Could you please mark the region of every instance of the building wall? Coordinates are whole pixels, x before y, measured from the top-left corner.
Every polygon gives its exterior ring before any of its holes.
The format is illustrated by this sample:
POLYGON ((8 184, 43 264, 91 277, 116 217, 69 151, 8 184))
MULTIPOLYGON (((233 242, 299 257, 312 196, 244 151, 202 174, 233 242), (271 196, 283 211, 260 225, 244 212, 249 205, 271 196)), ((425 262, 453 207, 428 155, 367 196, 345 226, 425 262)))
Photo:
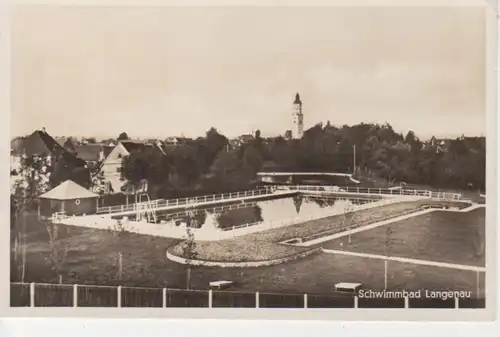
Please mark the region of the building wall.
POLYGON ((120 181, 121 175, 121 170, 122 166, 123 158, 130 155, 128 151, 119 143, 109 154, 104 160, 100 171, 103 175, 106 180, 110 181, 112 187, 115 192, 120 192, 122 187, 126 181, 120 181))
POLYGON ((52 216, 54 213, 59 212, 65 211, 67 215, 71 215, 92 214, 96 213, 97 203, 97 198, 85 198, 81 199, 63 200, 44 199, 40 199, 40 215, 48 217, 52 216), (76 204, 76 200, 80 201, 79 205, 76 204))

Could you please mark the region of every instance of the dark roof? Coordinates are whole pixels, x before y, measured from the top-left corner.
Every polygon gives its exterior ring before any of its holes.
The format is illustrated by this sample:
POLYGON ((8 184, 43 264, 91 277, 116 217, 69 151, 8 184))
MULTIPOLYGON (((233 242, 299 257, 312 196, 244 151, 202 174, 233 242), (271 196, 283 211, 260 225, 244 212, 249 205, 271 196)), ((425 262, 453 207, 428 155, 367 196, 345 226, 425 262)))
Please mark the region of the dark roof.
POLYGON ((93 162, 99 161, 100 157, 100 154, 103 150, 103 146, 99 144, 84 144, 86 145, 81 145, 77 146, 75 150, 77 154, 77 157, 84 160, 88 162, 90 161, 93 162))
POLYGON ((254 139, 253 135, 245 134, 246 135, 242 135, 239 137, 239 141, 240 140, 244 142, 247 142, 252 140, 254 139))
POLYGON ((49 135, 44 131, 37 130, 30 135, 24 139, 22 147, 24 152, 28 156, 42 156, 53 155, 61 153, 66 152, 64 148, 49 135))
POLYGON ((71 152, 76 152, 76 148, 75 145, 71 139, 72 138, 68 138, 63 144, 63 148, 71 152))
POLYGON ((112 150, 113 150, 114 146, 104 145, 103 148, 104 156, 107 157, 112 150))
POLYGON ((163 149, 159 148, 156 144, 146 144, 142 142, 126 141, 121 141, 121 143, 130 154, 134 151, 138 151, 147 150, 151 149, 151 150, 160 152, 160 153, 164 154, 163 149))
POLYGON ((136 150, 140 150, 144 148, 147 145, 142 142, 128 141, 121 141, 120 143, 122 144, 129 153, 136 150))
POLYGON ((164 143, 170 144, 174 143, 181 144, 188 142, 192 140, 192 138, 182 137, 167 137, 164 141, 164 143))

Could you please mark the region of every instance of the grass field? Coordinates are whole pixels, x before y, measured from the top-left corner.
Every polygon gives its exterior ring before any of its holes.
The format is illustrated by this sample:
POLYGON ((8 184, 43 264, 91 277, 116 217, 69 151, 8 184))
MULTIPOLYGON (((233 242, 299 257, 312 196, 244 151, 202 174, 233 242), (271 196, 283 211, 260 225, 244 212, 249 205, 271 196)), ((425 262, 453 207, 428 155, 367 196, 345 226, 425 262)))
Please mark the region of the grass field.
POLYGON ((343 242, 342 250, 384 255, 388 253, 393 256, 452 263, 479 266, 485 266, 485 208, 462 213, 436 211, 376 228, 353 234, 351 238, 351 244, 348 243, 348 237, 344 237, 321 244, 324 248, 335 249, 341 249, 340 243, 343 242))
MULTIPOLYGON (((321 219, 313 220, 294 225, 266 230, 260 232, 225 240, 214 242, 201 242, 197 246, 198 259, 210 261, 228 261, 235 262, 258 261, 281 258, 299 253, 308 249, 304 247, 288 246, 278 243, 286 240, 296 238, 301 238, 345 226, 345 216, 341 214, 321 219)), ((370 223, 383 220, 390 216, 404 212, 416 210, 423 206, 433 202, 429 200, 420 200, 416 201, 408 201, 392 204, 384 205, 355 212, 356 221, 360 224, 366 223, 370 223)), ((170 252, 178 256, 182 256, 182 250, 180 246, 170 248, 170 252)), ((460 206, 463 207, 468 206, 465 204, 460 206)))
MULTIPOLYGON (((117 240, 111 232, 86 228, 72 227, 64 227, 71 239, 70 251, 66 259, 63 282, 67 283, 158 287, 185 288, 186 280, 186 267, 166 259, 165 250, 179 242, 176 240, 128 233, 121 240, 117 240), (118 280, 118 251, 123 251, 123 280, 118 280)), ((384 281, 383 261, 371 259, 327 254, 319 254, 281 265, 257 268, 219 268, 197 267, 192 270, 192 288, 207 289, 210 281, 228 279, 235 281, 235 289, 267 292, 314 293, 331 293, 333 284, 342 281, 354 281, 363 283, 367 288, 382 289, 384 281)), ((429 267, 389 262, 389 288, 450 290, 476 290, 476 273, 442 268, 429 267)), ((31 219, 29 226, 26 277, 26 282, 57 282, 57 275, 53 270, 49 259, 50 253, 46 230, 43 225, 31 219)), ((480 288, 484 292, 484 275, 481 273, 480 288)), ((13 273, 12 280, 19 280, 13 273)))

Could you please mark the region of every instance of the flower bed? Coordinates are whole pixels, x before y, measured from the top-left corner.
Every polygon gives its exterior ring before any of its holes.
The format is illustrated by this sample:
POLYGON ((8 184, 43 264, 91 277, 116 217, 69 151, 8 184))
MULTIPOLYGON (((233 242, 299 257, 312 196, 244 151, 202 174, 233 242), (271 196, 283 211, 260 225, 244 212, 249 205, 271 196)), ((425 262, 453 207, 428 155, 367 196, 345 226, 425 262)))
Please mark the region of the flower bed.
MULTIPOLYGON (((268 242, 251 241, 245 240, 245 236, 235 239, 210 242, 197 242, 195 250, 197 254, 196 259, 204 261, 231 262, 241 262, 264 261, 283 258, 298 254, 309 250, 312 248, 304 247, 298 247, 289 245, 285 245, 268 242)), ((182 244, 169 248, 170 253, 183 258, 182 244)))

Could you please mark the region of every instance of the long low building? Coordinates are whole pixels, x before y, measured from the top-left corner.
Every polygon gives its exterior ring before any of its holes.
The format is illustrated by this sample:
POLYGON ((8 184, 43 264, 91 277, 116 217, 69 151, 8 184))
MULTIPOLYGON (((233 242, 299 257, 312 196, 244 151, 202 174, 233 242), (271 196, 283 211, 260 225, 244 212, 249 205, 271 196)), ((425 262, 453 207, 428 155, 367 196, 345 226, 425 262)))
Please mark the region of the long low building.
POLYGON ((360 182, 353 178, 352 174, 346 173, 324 172, 258 172, 257 175, 261 183, 276 184, 318 184, 323 183, 343 186, 359 184, 360 182))

